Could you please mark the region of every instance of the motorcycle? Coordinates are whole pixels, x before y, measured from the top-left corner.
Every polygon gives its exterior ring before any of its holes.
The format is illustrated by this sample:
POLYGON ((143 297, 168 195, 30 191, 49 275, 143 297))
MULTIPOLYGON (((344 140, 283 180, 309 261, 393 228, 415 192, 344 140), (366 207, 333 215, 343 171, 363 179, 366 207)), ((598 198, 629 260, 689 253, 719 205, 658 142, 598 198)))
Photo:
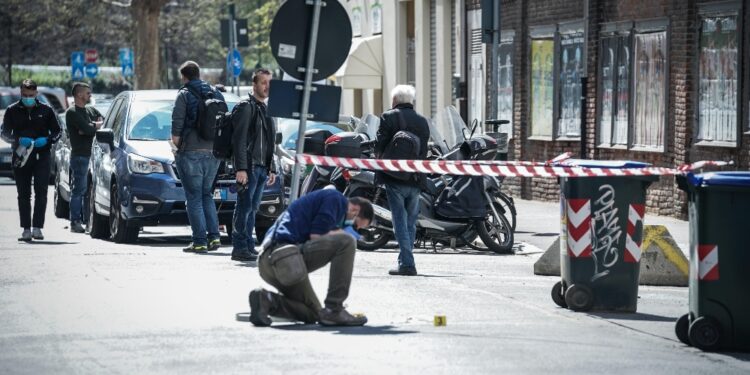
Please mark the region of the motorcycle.
MULTIPOLYGON (((417 244, 426 244, 431 240, 433 248, 438 244, 449 245, 453 248, 467 246, 477 250, 489 250, 499 253, 511 253, 513 243, 513 229, 504 215, 506 208, 497 196, 500 191, 500 180, 490 176, 427 177, 420 198, 420 212, 417 224, 417 244), (478 235, 487 247, 475 246, 474 241, 478 235), (483 199, 475 199, 478 194, 483 199)), ((473 136, 476 126, 468 136, 464 132, 465 128, 454 107, 447 107, 431 126, 431 156, 447 160, 493 160, 497 150, 496 140, 487 136, 473 136), (451 142, 461 142, 450 148, 451 142), (438 128, 445 129, 442 134, 438 128)), ((384 188, 375 183, 375 173, 371 171, 353 171, 345 195, 366 197, 373 202, 376 220, 374 225, 360 230, 362 237, 357 243, 360 250, 374 250, 384 247, 393 237, 393 226, 384 188)))

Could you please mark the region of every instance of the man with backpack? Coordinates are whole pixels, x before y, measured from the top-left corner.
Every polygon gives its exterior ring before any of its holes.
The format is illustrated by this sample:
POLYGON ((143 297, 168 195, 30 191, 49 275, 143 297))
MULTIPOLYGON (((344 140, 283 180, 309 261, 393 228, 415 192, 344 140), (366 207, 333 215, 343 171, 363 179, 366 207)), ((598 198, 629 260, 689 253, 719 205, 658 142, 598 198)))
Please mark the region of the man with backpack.
POLYGON ((271 78, 271 71, 260 67, 253 74, 253 92, 249 99, 238 105, 232 113, 233 139, 232 145, 234 165, 237 183, 239 185, 238 198, 233 217, 233 226, 232 241, 233 247, 231 259, 237 261, 256 261, 258 254, 252 234, 255 226, 255 217, 259 209, 265 184, 271 185, 275 182, 276 174, 274 159, 276 128, 272 117, 268 116, 265 102, 268 97, 271 78))
POLYGON ((192 231, 192 243, 182 250, 186 252, 202 252, 219 249, 220 239, 217 213, 212 193, 220 162, 213 155, 213 129, 217 112, 226 111, 223 95, 200 78, 200 69, 197 63, 187 60, 179 69, 183 84, 178 93, 172 115, 172 142, 177 149, 175 156, 177 171, 185 193, 188 218, 192 231))
MULTIPOLYGON (((414 87, 409 85, 398 85, 391 91, 392 103, 392 109, 382 114, 375 147, 376 157, 383 159, 389 159, 422 160, 426 159, 430 134, 428 120, 414 110, 414 106, 416 91, 414 87)), ((422 175, 413 173, 397 172, 379 172, 378 177, 385 185, 388 201, 392 215, 394 232, 400 249, 398 260, 398 267, 389 271, 391 275, 415 276, 417 273, 412 252, 416 234, 416 223, 419 212, 419 198, 422 175)))

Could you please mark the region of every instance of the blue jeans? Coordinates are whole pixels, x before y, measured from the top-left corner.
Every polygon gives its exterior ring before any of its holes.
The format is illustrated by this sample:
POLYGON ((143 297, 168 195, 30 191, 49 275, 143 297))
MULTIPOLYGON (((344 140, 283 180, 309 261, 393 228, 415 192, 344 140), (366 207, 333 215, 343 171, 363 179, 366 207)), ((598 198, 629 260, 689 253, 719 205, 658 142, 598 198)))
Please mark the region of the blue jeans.
POLYGON ((194 245, 207 245, 209 240, 219 239, 218 217, 213 196, 214 183, 220 163, 209 151, 188 151, 179 153, 176 157, 176 163, 185 194, 188 218, 192 231, 192 240, 194 245))
POLYGON ((416 238, 416 224, 419 213, 419 204, 420 188, 401 184, 392 184, 388 183, 386 187, 388 202, 391 211, 394 231, 400 250, 398 258, 399 267, 415 267, 415 263, 413 255, 413 248, 416 238))
POLYGON ((83 201, 87 187, 87 172, 90 158, 87 156, 71 156, 70 161, 70 165, 72 181, 71 189, 70 210, 70 219, 71 223, 76 221, 85 223, 88 219, 88 206, 83 201))
MULTIPOLYGON (((255 241, 252 235, 255 225, 255 218, 260 206, 265 183, 268 177, 266 167, 254 166, 248 172, 248 176, 247 189, 242 193, 238 193, 238 200, 234 210, 233 221, 233 230, 232 237, 233 251, 241 252, 247 250, 254 249, 255 245, 255 241)), ((262 242, 260 238, 257 241, 262 242)))

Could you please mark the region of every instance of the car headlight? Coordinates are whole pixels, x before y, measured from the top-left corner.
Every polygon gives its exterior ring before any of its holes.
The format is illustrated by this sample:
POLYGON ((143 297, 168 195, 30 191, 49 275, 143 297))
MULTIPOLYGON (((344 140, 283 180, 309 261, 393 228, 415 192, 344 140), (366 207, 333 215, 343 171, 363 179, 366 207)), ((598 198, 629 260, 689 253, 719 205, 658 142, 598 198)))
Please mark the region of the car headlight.
POLYGON ((143 174, 160 173, 164 173, 164 169, 162 163, 157 161, 132 154, 128 154, 128 167, 130 172, 134 173, 143 174))
POLYGON ((281 167, 284 174, 287 175, 291 174, 293 166, 295 165, 294 160, 285 157, 281 157, 280 160, 281 167))

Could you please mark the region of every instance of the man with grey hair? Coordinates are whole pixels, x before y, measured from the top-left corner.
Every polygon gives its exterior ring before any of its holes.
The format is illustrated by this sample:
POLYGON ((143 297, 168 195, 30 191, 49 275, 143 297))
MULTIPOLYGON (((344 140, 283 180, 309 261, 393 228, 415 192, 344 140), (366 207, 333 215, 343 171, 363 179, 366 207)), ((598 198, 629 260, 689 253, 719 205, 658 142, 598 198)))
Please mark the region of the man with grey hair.
MULTIPOLYGON (((382 114, 377 135, 377 142, 375 148, 376 154, 379 158, 390 159, 412 159, 422 160, 426 159, 430 134, 428 120, 414 110, 415 95, 416 91, 414 87, 409 85, 398 85, 391 91, 392 103, 392 109, 382 114), (411 150, 412 154, 408 154, 407 150, 411 150)), ((395 173, 387 173, 379 172, 378 177, 385 185, 388 200, 392 215, 394 233, 400 248, 398 260, 398 267, 389 271, 390 275, 416 276, 417 272, 412 252, 416 234, 416 223, 419 212, 419 200, 421 181, 423 176, 419 174, 401 172, 395 173)))

